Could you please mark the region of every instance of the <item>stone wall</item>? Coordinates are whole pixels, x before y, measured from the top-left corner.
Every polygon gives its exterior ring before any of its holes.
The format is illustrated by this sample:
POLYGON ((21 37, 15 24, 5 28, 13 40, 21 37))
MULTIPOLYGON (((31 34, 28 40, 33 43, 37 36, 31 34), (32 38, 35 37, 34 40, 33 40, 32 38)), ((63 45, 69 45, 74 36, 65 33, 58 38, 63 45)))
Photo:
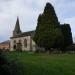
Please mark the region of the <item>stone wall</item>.
POLYGON ((14 51, 14 45, 18 46, 17 45, 17 42, 18 44, 20 39, 22 46, 22 51, 35 51, 36 50, 35 46, 36 48, 35 43, 32 39, 31 36, 27 36, 25 37, 14 38, 10 40, 10 51, 14 51), (27 47, 24 46, 24 42, 25 38, 27 41, 27 47), (16 43, 13 42, 16 41, 16 43))

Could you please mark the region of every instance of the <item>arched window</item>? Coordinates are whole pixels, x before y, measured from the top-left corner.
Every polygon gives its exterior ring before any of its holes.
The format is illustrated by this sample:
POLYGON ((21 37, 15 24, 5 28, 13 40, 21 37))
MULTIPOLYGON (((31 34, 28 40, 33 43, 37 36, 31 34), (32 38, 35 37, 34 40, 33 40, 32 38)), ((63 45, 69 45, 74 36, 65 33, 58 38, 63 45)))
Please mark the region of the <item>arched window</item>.
POLYGON ((24 47, 27 47, 27 39, 24 39, 24 47))
POLYGON ((19 43, 21 43, 21 40, 19 40, 19 43))
POLYGON ((14 44, 16 44, 16 40, 14 40, 14 44))

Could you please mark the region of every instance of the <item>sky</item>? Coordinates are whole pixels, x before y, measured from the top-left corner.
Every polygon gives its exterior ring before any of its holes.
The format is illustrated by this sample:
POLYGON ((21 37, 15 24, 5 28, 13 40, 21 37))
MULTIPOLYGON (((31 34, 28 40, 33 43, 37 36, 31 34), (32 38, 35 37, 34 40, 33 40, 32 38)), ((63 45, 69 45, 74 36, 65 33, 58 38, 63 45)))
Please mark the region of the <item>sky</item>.
POLYGON ((35 30, 37 25, 37 21, 39 14, 43 13, 44 9, 45 6, 47 2, 49 2, 53 5, 59 21, 60 21, 61 24, 67 23, 70 24, 71 28, 72 35, 73 37, 73 41, 75 41, 75 0, 0 0, 0 42, 2 42, 6 40, 10 39, 10 38, 12 35, 12 33, 14 29, 17 18, 17 16, 19 17, 20 25, 22 31, 24 32, 28 31, 35 30))

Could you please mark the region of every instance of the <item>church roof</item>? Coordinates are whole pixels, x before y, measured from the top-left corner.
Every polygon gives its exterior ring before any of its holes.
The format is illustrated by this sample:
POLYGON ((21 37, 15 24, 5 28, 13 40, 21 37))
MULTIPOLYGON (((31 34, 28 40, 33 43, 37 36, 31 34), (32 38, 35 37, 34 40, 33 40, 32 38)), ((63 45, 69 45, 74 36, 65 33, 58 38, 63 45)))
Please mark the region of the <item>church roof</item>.
POLYGON ((1 44, 9 44, 11 42, 8 40, 6 41, 0 43, 1 44))
POLYGON ((20 34, 13 37, 11 37, 11 39, 14 38, 16 38, 28 36, 33 36, 35 33, 35 31, 27 31, 29 32, 24 32, 20 34))

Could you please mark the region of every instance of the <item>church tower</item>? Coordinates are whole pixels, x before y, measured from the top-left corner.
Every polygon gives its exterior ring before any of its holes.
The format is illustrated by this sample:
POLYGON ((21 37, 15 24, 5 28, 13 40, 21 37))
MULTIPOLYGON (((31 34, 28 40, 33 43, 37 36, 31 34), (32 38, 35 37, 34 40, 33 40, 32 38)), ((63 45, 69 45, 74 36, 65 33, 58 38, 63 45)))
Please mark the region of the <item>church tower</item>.
POLYGON ((19 18, 17 16, 17 19, 15 27, 13 32, 13 36, 16 36, 21 34, 21 31, 19 22, 19 18))

